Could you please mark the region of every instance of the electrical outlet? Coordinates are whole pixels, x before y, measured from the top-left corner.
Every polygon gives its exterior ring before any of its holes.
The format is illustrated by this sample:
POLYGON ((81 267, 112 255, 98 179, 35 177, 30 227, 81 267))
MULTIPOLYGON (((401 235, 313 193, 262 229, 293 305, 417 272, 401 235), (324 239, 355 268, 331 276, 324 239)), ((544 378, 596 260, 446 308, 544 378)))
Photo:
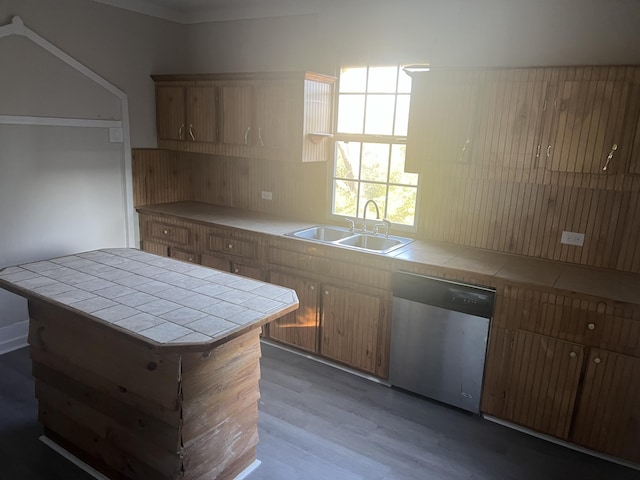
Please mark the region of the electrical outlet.
POLYGON ((271 200, 273 199, 273 195, 272 192, 266 191, 262 191, 261 196, 262 199, 265 200, 271 200))
POLYGON ((566 231, 562 231, 561 242, 563 244, 578 246, 583 246, 584 242, 585 234, 583 233, 579 233, 566 231))

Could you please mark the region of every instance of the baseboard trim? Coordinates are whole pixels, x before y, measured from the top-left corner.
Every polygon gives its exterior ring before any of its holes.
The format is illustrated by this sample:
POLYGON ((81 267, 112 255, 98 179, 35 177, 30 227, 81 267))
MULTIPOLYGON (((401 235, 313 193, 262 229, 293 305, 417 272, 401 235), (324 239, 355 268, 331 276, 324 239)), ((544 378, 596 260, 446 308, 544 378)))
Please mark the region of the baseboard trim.
POLYGON ((482 417, 487 420, 538 438, 563 446, 582 453, 608 461, 636 470, 640 470, 640 464, 636 464, 628 461, 579 446, 552 436, 543 434, 498 418, 488 415, 482 414, 482 417))
POLYGON ((25 347, 27 345, 28 329, 28 320, 19 322, 6 326, 0 328, 0 355, 25 347))

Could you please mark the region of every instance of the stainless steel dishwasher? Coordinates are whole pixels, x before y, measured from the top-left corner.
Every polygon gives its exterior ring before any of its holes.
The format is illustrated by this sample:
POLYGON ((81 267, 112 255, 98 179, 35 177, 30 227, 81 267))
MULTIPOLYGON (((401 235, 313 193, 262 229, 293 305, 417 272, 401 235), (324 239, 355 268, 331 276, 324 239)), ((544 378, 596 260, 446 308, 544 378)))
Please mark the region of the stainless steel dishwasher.
POLYGON ((390 364, 389 382, 393 385, 474 413, 479 413, 489 323, 493 313, 495 290, 488 288, 465 284, 403 272, 395 272, 392 277, 393 295, 390 364))

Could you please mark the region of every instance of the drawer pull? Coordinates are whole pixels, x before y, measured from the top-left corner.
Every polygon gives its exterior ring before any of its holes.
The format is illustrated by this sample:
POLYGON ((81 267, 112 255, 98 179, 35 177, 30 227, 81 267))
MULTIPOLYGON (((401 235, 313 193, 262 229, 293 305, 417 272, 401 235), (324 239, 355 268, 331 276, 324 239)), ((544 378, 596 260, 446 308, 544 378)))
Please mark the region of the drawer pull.
POLYGON ((234 268, 234 273, 239 273, 239 269, 238 268, 234 268))
POLYGON ((230 242, 228 245, 228 249, 232 249, 233 247, 233 246, 230 242))
POLYGON ((593 323, 589 323, 587 326, 588 329, 590 330, 594 330, 596 327, 597 326, 593 323))
POLYGON ((167 235, 169 233, 168 229, 163 229, 163 234, 167 235))
POLYGON ((193 262, 194 261, 194 257, 193 256, 189 256, 188 259, 189 262, 193 262))
POLYGON ((311 285, 309 286, 310 290, 315 290, 315 285, 311 285))
POLYGON ((595 364, 599 364, 601 363, 601 359, 599 357, 595 357, 593 361, 594 361, 595 364))
POLYGON ((571 357, 569 358, 575 358, 577 356, 575 352, 571 351, 573 352, 570 352, 569 356, 571 357))
POLYGON ((329 295, 329 291, 327 290, 326 289, 324 293, 326 294, 324 295, 329 295))

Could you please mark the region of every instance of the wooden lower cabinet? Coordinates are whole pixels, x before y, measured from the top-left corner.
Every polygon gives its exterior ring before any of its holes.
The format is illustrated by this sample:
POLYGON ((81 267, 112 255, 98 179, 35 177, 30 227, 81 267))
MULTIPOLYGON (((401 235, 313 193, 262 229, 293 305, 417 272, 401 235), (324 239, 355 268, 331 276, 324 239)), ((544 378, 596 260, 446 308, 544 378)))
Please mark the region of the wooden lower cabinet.
POLYGON ((568 439, 579 383, 584 353, 584 349, 580 345, 524 331, 517 331, 514 337, 511 362, 511 372, 505 397, 504 418, 524 426, 564 439, 568 439))
POLYGON ((381 300, 379 296, 371 295, 330 285, 322 285, 322 296, 321 320, 322 337, 320 353, 324 356, 358 369, 375 374, 376 368, 379 322, 381 314, 381 300))
POLYGON ((640 463, 640 359, 622 354, 585 346, 526 331, 493 328, 487 358, 482 408, 483 412, 549 435, 601 452, 640 463))
POLYGON ((572 430, 571 440, 579 445, 626 459, 640 464, 640 359, 600 349, 591 349, 586 362, 583 381, 572 430))
POLYGON ((299 309, 274 321, 269 324, 269 338, 313 353, 318 353, 318 333, 320 304, 318 295, 319 289, 318 283, 310 279, 278 272, 273 270, 270 274, 270 282, 295 290, 299 300, 299 309))

